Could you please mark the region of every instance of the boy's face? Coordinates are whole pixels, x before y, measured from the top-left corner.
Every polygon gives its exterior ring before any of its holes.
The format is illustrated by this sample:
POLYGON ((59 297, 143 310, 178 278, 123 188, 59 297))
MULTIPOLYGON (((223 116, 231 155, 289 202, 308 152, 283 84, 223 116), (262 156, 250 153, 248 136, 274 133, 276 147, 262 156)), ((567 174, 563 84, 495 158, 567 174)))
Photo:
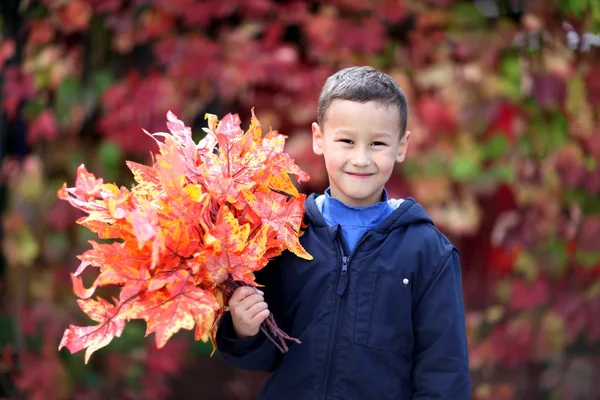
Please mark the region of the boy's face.
POLYGON ((313 141, 313 149, 315 154, 324 156, 330 184, 331 196, 350 206, 364 206, 374 204, 380 201, 384 187, 391 175, 396 162, 402 162, 405 157, 410 136, 409 130, 401 140, 399 112, 395 107, 383 105, 375 101, 364 103, 336 99, 332 102, 326 113, 321 127, 316 123, 312 123, 313 141))

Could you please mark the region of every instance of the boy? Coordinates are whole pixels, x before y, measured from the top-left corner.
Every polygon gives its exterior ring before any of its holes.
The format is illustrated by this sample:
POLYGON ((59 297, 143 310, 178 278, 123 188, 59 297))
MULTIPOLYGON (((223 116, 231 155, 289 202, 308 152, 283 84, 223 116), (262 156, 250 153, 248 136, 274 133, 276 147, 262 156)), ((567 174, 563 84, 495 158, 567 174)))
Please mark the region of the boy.
POLYGON ((404 160, 411 134, 406 131, 407 105, 403 92, 391 77, 370 67, 352 67, 341 71, 328 78, 319 97, 317 122, 312 125, 314 153, 324 157, 330 185, 324 195, 310 195, 306 201, 306 220, 308 227, 300 242, 314 259, 307 262, 286 251, 255 276, 264 286, 264 293, 249 287, 238 288, 229 301, 230 312, 224 315, 217 334, 217 348, 225 361, 239 368, 273 372, 259 398, 267 400, 349 400, 470 399, 470 385, 459 257, 455 248, 434 226, 424 210, 412 199, 388 200, 385 186, 396 164, 404 160), (300 340, 301 344, 289 343, 289 351, 283 355, 259 330, 260 325, 272 312, 281 330, 300 340))

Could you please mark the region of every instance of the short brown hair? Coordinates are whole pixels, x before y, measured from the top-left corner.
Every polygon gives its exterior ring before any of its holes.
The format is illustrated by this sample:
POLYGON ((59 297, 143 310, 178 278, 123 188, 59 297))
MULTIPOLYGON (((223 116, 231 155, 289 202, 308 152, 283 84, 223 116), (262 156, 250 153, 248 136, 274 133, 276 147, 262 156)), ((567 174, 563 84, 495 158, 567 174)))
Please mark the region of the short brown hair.
POLYGON ((326 112, 333 101, 337 99, 353 101, 363 103, 371 101, 378 101, 385 105, 397 107, 399 109, 401 137, 403 137, 406 130, 408 115, 408 107, 406 97, 403 91, 395 80, 389 75, 369 66, 357 66, 343 69, 332 75, 327 79, 321 91, 318 102, 317 121, 322 126, 326 112))

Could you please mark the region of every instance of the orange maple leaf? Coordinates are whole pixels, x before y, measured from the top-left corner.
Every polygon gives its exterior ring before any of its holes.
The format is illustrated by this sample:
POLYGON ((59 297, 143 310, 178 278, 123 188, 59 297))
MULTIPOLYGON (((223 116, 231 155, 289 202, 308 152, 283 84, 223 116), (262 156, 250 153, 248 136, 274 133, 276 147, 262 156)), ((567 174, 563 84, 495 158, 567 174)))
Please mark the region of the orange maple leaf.
POLYGON ((208 280, 217 284, 221 283, 230 277, 234 280, 246 282, 251 285, 255 285, 253 272, 262 268, 268 261, 265 257, 268 227, 263 226, 255 236, 254 240, 250 241, 231 240, 226 237, 221 238, 221 242, 225 242, 225 246, 220 246, 217 252, 214 248, 204 250, 200 255, 206 270, 206 275, 208 280))
POLYGON ((248 192, 244 192, 243 194, 250 207, 260 216, 264 225, 269 226, 276 232, 278 241, 284 243, 287 248, 299 257, 310 260, 312 258, 300 244, 298 239, 300 228, 304 213, 303 207, 305 196, 300 195, 287 201, 285 196, 274 192, 264 195, 259 198, 248 192))
POLYGON ((224 206, 219 209, 216 224, 214 228, 206 234, 204 241, 207 248, 211 249, 215 252, 237 252, 243 249, 250 233, 250 227, 248 224, 240 225, 238 221, 228 207, 224 206))
MULTIPOLYGON (((205 327, 211 327, 215 318, 215 312, 219 309, 219 305, 213 293, 188 283, 189 275, 183 273, 179 276, 180 281, 173 291, 166 288, 151 292, 146 292, 134 301, 127 313, 128 318, 141 318, 147 321, 146 337, 154 332, 158 349, 163 347, 170 338, 181 329, 193 330, 196 324, 205 327)), ((208 340, 210 334, 208 329, 199 334, 204 341, 208 340)))
POLYGON ((142 195, 155 196, 162 192, 162 188, 160 184, 159 178, 156 170, 151 167, 130 161, 126 161, 126 164, 133 174, 135 180, 138 184, 132 191, 139 196, 142 195))
POLYGON ((250 190, 258 184, 257 179, 259 174, 264 167, 264 163, 266 159, 266 154, 260 150, 252 151, 241 154, 236 154, 232 151, 223 149, 220 155, 208 154, 206 158, 205 168, 203 172, 205 176, 204 180, 209 192, 219 202, 227 202, 234 203, 242 190, 250 190))
MULTIPOLYGON (((195 340, 212 341, 214 351, 217 322, 224 312, 231 292, 241 285, 255 286, 254 273, 287 248, 302 258, 312 259, 300 243, 305 196, 300 194, 290 178, 294 174, 300 182, 309 178, 284 152, 285 137, 272 130, 263 136, 262 128, 253 110, 250 125, 246 131, 241 130, 238 115, 228 114, 221 120, 209 113, 205 137, 197 144, 192 140, 191 129, 171 113, 166 114, 168 132, 148 133, 157 143, 160 151, 149 166, 126 161, 137 183, 130 189, 104 183, 82 165, 78 168, 75 187, 61 186, 56 196, 88 214, 76 221, 104 239, 118 239, 118 242, 100 244, 90 241, 93 248, 78 256, 81 263, 71 278, 80 308, 100 325, 85 327, 70 326, 64 333, 59 349, 66 346, 72 353, 86 348, 86 364, 91 354, 120 335, 126 322, 132 319, 145 319, 148 335, 154 333, 157 346, 162 347, 180 329, 195 329, 195 340), (120 286, 120 293, 114 304, 100 298, 93 300, 97 287, 120 286), (91 286, 85 287, 80 276, 89 265, 100 271, 91 286)), ((279 349, 287 350, 284 339, 293 341, 270 320, 263 329, 279 349)))
POLYGON ((75 207, 89 213, 92 212, 105 211, 105 207, 94 200, 99 197, 100 197, 103 179, 96 179, 93 174, 88 172, 84 165, 80 165, 77 170, 76 186, 68 189, 65 183, 58 192, 57 195, 59 199, 66 200, 75 207))

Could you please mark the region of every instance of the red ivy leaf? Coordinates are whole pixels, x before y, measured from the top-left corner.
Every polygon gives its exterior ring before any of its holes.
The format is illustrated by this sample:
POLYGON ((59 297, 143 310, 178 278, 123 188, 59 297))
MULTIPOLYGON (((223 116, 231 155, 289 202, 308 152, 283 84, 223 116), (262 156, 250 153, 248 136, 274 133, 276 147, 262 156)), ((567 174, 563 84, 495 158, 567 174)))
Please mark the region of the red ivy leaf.
POLYGON ((547 282, 541 278, 529 285, 524 280, 517 280, 513 281, 510 303, 511 308, 519 310, 532 310, 539 306, 546 304, 549 298, 549 290, 547 282))

